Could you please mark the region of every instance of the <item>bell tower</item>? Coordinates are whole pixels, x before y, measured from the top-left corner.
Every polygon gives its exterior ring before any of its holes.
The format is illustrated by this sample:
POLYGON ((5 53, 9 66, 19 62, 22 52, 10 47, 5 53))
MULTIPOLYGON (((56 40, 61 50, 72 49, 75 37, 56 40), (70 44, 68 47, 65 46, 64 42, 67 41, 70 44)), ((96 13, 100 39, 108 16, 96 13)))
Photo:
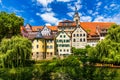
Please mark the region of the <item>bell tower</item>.
POLYGON ((78 25, 80 24, 80 18, 76 5, 75 7, 75 11, 73 19, 74 22, 75 20, 77 26, 78 25))

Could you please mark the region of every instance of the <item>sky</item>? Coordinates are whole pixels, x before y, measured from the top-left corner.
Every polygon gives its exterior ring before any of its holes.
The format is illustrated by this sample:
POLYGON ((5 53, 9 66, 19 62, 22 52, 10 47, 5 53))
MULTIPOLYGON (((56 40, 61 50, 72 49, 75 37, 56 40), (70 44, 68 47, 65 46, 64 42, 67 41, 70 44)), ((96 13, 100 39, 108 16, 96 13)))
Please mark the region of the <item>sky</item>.
POLYGON ((33 26, 43 26, 47 24, 47 25, 51 24, 52 25, 57 25, 58 23, 59 22, 65 20, 73 20, 73 16, 75 11, 75 6, 77 7, 80 17, 80 21, 83 22, 114 22, 118 24, 120 24, 120 0, 0 0, 0 11, 4 11, 10 13, 14 13, 18 16, 23 18, 24 20, 24 25, 26 25, 28 23, 33 26))

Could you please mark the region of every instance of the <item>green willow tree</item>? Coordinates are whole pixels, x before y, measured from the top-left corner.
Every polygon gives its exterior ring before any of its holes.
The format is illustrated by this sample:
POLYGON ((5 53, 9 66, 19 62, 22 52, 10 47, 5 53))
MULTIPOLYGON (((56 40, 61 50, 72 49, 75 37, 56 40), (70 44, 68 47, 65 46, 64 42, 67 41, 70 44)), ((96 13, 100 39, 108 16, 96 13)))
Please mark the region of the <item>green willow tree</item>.
POLYGON ((31 47, 32 49, 31 43, 32 42, 27 39, 20 36, 14 36, 10 39, 3 39, 0 45, 0 58, 1 62, 0 60, 2 66, 5 67, 13 67, 24 66, 27 59, 28 61, 31 57, 31 49, 32 51, 31 47))
POLYGON ((24 21, 23 18, 17 16, 13 13, 9 14, 5 12, 0 12, 0 40, 5 37, 8 37, 9 38, 15 35, 20 34, 20 26, 22 26, 24 21))
POLYGON ((109 63, 119 64, 120 62, 120 26, 115 24, 116 25, 112 25, 111 27, 108 31, 108 33, 106 37, 103 41, 99 42, 97 46, 96 47, 91 49, 90 51, 89 49, 89 55, 92 60, 92 61, 96 62, 109 63))

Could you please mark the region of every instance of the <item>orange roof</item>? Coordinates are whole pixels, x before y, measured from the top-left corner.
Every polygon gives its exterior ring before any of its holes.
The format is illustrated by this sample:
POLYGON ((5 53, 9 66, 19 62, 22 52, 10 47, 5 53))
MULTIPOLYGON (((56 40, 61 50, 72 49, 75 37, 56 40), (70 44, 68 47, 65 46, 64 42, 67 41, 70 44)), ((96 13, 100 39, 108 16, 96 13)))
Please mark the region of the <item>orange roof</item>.
POLYGON ((46 26, 53 31, 57 31, 58 29, 58 27, 56 26, 46 26))
POLYGON ((24 31, 23 30, 25 31, 26 30, 24 26, 20 26, 20 31, 24 31))
MULTIPOLYGON (((43 26, 32 26, 32 30, 34 31, 38 31, 38 29, 42 30, 43 28, 43 26)), ((57 26, 46 26, 53 31, 57 31, 58 30, 57 26)))
POLYGON ((38 31, 38 29, 42 30, 43 26, 32 26, 32 31, 38 31))
POLYGON ((76 23, 74 21, 66 20, 65 21, 59 22, 58 26, 60 27, 65 26, 69 26, 76 27, 76 23), (66 23, 67 23, 67 24, 66 25, 66 23))
POLYGON ((92 35, 96 35, 97 34, 96 29, 97 27, 109 29, 108 28, 115 23, 111 22, 80 22, 81 27, 88 32, 88 34, 92 35))

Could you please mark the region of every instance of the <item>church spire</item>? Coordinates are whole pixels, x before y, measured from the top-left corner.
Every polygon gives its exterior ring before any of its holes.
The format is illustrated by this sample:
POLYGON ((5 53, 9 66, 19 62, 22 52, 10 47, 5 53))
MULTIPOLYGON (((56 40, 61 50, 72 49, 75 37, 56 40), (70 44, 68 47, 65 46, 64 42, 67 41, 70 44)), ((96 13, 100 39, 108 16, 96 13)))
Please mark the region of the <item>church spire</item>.
POLYGON ((79 25, 80 21, 80 17, 76 6, 75 7, 75 11, 73 21, 77 22, 76 23, 76 25, 79 25))
POLYGON ((77 13, 78 15, 77 7, 75 5, 75 15, 77 13))

